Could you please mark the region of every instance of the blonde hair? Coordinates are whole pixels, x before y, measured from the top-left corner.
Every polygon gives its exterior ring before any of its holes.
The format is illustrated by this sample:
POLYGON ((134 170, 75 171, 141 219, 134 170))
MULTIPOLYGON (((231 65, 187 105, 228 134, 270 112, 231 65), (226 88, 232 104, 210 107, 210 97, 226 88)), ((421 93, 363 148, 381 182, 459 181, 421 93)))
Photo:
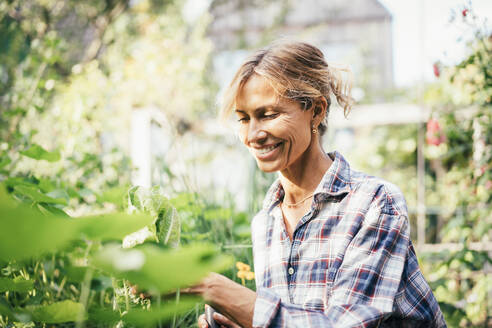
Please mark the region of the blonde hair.
POLYGON ((349 69, 343 68, 335 68, 328 65, 322 52, 314 46, 301 42, 286 42, 282 41, 274 43, 269 47, 256 52, 241 65, 225 92, 220 112, 220 117, 225 120, 234 110, 237 95, 244 85, 253 74, 257 74, 267 79, 279 95, 299 102, 304 110, 310 109, 318 97, 324 97, 327 102, 327 113, 318 129, 322 135, 327 129, 327 119, 332 95, 336 97, 338 104, 343 108, 345 116, 347 116, 353 104, 353 99, 350 95, 352 84, 351 73, 349 69), (348 80, 344 81, 342 77, 342 71, 350 75, 348 80))

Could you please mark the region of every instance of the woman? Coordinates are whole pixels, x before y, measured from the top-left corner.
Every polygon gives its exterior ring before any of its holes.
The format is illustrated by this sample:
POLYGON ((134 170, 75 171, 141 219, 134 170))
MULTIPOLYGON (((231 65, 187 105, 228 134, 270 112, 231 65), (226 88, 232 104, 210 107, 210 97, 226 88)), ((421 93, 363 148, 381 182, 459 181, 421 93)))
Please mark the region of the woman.
MULTIPOLYGON (((222 113, 225 117, 234 112, 238 119, 240 139, 252 154, 261 170, 268 172, 280 172, 279 178, 271 187, 265 198, 263 209, 252 220, 252 236, 257 292, 252 291, 218 274, 212 274, 190 290, 200 294, 223 315, 216 314, 214 318, 220 325, 232 327, 446 327, 441 311, 428 285, 421 274, 409 236, 408 214, 404 198, 398 188, 388 182, 352 170, 339 152, 325 153, 321 144, 321 136, 326 130, 326 120, 330 105, 330 100, 333 95, 347 114, 351 106, 350 88, 342 82, 339 71, 327 65, 320 49, 305 43, 275 43, 267 49, 258 51, 240 67, 227 91, 222 113)), ((199 320, 199 327, 208 327, 203 314, 199 320)))

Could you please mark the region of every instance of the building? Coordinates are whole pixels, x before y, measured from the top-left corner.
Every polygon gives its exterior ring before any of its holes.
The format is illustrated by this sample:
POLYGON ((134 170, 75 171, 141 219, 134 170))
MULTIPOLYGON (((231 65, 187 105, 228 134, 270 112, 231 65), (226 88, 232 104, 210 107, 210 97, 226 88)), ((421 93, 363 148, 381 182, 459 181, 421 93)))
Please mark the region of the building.
POLYGON ((355 89, 354 95, 358 100, 367 102, 382 101, 382 91, 393 87, 392 17, 388 10, 376 0, 354 0, 350 1, 330 0, 280 1, 276 0, 250 1, 239 0, 233 1, 223 1, 215 0, 211 6, 212 21, 209 30, 209 35, 215 45, 216 53, 214 65, 217 78, 220 84, 230 79, 235 70, 252 49, 256 49, 278 38, 286 38, 305 41, 315 44, 323 51, 329 63, 349 65, 355 76, 355 89))

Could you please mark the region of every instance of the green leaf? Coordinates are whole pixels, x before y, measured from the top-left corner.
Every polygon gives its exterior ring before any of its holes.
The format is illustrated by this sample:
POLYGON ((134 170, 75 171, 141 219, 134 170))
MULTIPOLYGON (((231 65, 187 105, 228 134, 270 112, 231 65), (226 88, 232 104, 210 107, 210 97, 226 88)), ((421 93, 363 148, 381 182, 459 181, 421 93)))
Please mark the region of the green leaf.
POLYGON ((159 241, 164 244, 175 248, 179 245, 181 228, 180 223, 180 219, 177 212, 175 208, 169 205, 161 210, 156 221, 157 234, 159 241))
POLYGON ((153 326, 159 321, 165 322, 170 320, 174 315, 180 314, 185 312, 192 308, 196 303, 200 301, 200 298, 196 297, 188 297, 184 298, 182 297, 177 305, 174 300, 164 305, 159 308, 155 307, 149 310, 139 309, 130 311, 123 317, 123 321, 129 325, 142 326, 153 326))
POLYGON ((54 190, 56 187, 54 182, 50 180, 43 178, 38 178, 39 182, 38 185, 42 192, 48 193, 54 190))
POLYGON ((36 187, 24 185, 17 185, 13 188, 15 192, 20 194, 29 198, 34 202, 43 203, 56 204, 67 205, 67 200, 63 198, 54 198, 44 194, 36 187))
POLYGON ((6 300, 2 298, 1 300, 0 298, 0 315, 10 317, 14 317, 14 314, 6 300))
POLYGON ((73 220, 75 222, 80 232, 90 239, 104 240, 121 239, 127 235, 140 229, 152 223, 153 219, 150 215, 144 213, 140 214, 112 213, 110 214, 106 214, 94 216, 80 217, 73 220))
POLYGON ((21 185, 23 186, 27 186, 36 187, 36 184, 30 181, 26 180, 26 178, 16 177, 12 177, 8 178, 2 182, 5 186, 11 189, 12 189, 17 186, 21 185))
POLYGON ((5 156, 0 159, 0 169, 11 163, 11 159, 5 156))
POLYGON ((33 289, 33 281, 29 280, 19 280, 4 278, 0 278, 0 292, 4 292, 8 291, 13 292, 27 292, 33 289))
POLYGON ((23 204, 19 204, 9 197, 4 189, 0 187, 0 259, 7 261, 16 259, 21 260, 40 255, 47 252, 54 251, 66 245, 69 240, 76 238, 79 234, 76 225, 69 224, 69 220, 55 216, 47 216, 23 204))
POLYGON ((26 150, 25 151, 21 151, 20 154, 38 160, 45 160, 49 162, 54 162, 59 161, 61 157, 59 152, 55 151, 56 152, 49 152, 40 146, 36 144, 34 144, 26 150))
POLYGON ((139 327, 146 326, 154 326, 159 320, 163 323, 167 322, 176 314, 181 314, 187 311, 200 301, 200 298, 196 297, 182 297, 177 305, 174 300, 168 302, 158 307, 155 306, 149 309, 132 309, 128 312, 122 315, 117 312, 110 310, 111 309, 99 308, 93 309, 89 311, 89 321, 93 322, 109 324, 114 324, 121 320, 127 324, 139 327))
POLYGON ((128 192, 129 204, 138 210, 149 213, 155 218, 155 230, 153 227, 149 229, 155 232, 159 242, 165 245, 169 245, 172 247, 176 247, 179 245, 181 228, 180 219, 178 213, 165 195, 165 193, 158 185, 149 189, 141 187, 133 187, 128 192))
POLYGON ((56 214, 43 214, 23 204, 19 204, 8 196, 4 188, 0 188, 0 260, 10 261, 15 259, 22 260, 41 255, 48 252, 55 252, 67 246, 70 241, 84 236, 90 239, 104 240, 111 239, 120 239, 132 232, 142 228, 152 222, 152 218, 148 215, 144 214, 131 215, 120 213, 69 219, 56 214))
POLYGON ((49 214, 59 216, 68 218, 69 217, 70 217, 67 213, 55 206, 55 205, 43 203, 39 204, 38 202, 38 210, 39 208, 41 212, 45 214, 49 214))
POLYGON ((25 307, 31 313, 33 321, 38 322, 54 324, 55 323, 60 323, 77 321, 78 317, 84 318, 84 314, 85 310, 83 305, 79 303, 69 300, 58 302, 49 305, 33 306, 25 307))
POLYGON ((210 272, 224 270, 232 265, 232 258, 217 253, 214 246, 203 244, 188 246, 178 250, 166 250, 155 245, 146 244, 132 249, 123 249, 118 245, 109 245, 93 256, 92 265, 117 277, 129 280, 142 288, 162 292, 168 292, 177 288, 190 285, 196 283, 210 272))

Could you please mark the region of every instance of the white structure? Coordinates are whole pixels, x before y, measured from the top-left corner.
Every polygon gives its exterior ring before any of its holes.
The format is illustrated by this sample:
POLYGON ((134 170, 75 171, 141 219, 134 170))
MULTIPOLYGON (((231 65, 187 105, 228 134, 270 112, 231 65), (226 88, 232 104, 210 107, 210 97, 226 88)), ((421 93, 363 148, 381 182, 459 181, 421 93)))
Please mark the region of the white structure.
POLYGON ((135 169, 132 175, 132 184, 135 186, 140 186, 148 188, 151 186, 151 137, 150 139, 151 131, 151 117, 149 111, 144 109, 139 109, 132 112, 130 146, 131 144, 131 159, 135 169))

